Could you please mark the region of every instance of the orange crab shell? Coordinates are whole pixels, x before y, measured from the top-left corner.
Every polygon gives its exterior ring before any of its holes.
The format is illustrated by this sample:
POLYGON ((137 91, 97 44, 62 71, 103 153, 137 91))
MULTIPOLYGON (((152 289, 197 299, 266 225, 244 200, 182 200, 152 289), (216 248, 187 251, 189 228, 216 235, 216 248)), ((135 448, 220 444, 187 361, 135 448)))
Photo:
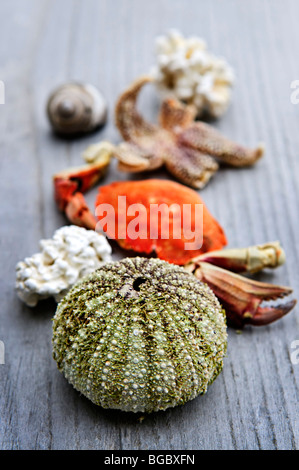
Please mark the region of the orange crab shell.
POLYGON ((206 252, 221 249, 228 243, 222 228, 209 212, 199 195, 194 190, 175 182, 157 179, 149 179, 141 181, 116 182, 100 187, 96 202, 97 209, 104 204, 108 204, 113 207, 114 211, 106 211, 104 216, 98 215, 100 226, 109 238, 115 239, 122 248, 148 254, 155 252, 159 258, 169 262, 181 265, 186 264, 189 260, 206 252), (154 227, 157 231, 158 236, 153 239, 150 225, 152 222, 150 208, 152 204, 165 204, 169 207, 173 204, 178 204, 183 211, 183 204, 189 204, 191 208, 190 228, 193 232, 195 228, 195 204, 202 204, 203 212, 203 242, 201 248, 192 250, 184 248, 191 240, 184 235, 182 223, 184 218, 180 218, 180 237, 174 236, 172 228, 174 223, 175 214, 169 211, 169 225, 167 233, 163 233, 165 226, 161 221, 162 214, 158 221, 158 227, 154 227), (134 204, 142 204, 144 210, 138 212, 138 226, 136 230, 143 235, 136 238, 128 235, 128 228, 136 217, 135 211, 127 213, 128 207, 134 204), (119 205, 119 196, 125 196, 125 205, 119 205))

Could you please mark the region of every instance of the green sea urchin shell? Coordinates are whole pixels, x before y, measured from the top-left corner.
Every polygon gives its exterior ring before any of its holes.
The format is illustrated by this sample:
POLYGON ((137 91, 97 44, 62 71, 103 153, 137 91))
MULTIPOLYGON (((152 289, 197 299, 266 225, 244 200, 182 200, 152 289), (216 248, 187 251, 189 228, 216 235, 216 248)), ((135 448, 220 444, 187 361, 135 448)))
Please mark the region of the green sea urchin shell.
POLYGON ((74 286, 59 304, 53 321, 53 356, 64 375, 73 386, 96 404, 105 407, 137 412, 152 412, 180 405, 204 393, 221 371, 227 343, 225 315, 218 300, 208 286, 200 282, 191 274, 182 268, 157 259, 149 259, 136 257, 106 264, 74 286))

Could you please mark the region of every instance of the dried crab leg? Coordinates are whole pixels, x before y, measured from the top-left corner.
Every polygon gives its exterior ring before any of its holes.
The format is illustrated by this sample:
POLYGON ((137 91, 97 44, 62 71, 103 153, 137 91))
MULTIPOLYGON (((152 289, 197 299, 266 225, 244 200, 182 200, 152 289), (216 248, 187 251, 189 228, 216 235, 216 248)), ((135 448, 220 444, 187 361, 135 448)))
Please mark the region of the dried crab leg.
POLYGON ((203 188, 218 169, 218 160, 232 166, 241 167, 254 164, 263 155, 264 149, 263 145, 259 145, 256 149, 249 149, 231 141, 223 136, 211 126, 202 122, 195 122, 196 111, 194 107, 185 105, 174 99, 166 99, 162 104, 159 116, 159 126, 152 125, 145 120, 137 110, 137 99, 142 87, 152 79, 146 76, 138 79, 121 95, 117 103, 115 114, 116 124, 125 142, 115 147, 114 155, 119 161, 119 168, 124 171, 135 172, 152 170, 165 165, 169 172, 180 181, 194 188, 203 188))
POLYGON ((221 302, 226 312, 228 323, 235 327, 241 328, 246 324, 258 326, 269 324, 281 318, 294 308, 297 300, 292 300, 288 302, 274 306, 261 306, 262 301, 276 300, 292 293, 292 289, 288 287, 259 282, 240 275, 235 272, 257 272, 265 268, 274 268, 284 263, 286 255, 278 242, 264 244, 241 249, 221 250, 199 256, 185 266, 186 270, 193 272, 196 277, 209 285, 221 302))

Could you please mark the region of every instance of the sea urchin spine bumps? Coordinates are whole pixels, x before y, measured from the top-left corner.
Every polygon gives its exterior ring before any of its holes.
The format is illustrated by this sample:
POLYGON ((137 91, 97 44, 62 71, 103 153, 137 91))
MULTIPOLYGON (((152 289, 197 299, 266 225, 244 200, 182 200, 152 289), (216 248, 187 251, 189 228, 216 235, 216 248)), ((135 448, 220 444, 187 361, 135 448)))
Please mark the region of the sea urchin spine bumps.
POLYGON ((103 407, 136 412, 152 412, 180 405, 204 393, 221 371, 227 344, 225 315, 218 300, 208 286, 200 282, 183 268, 158 259, 148 259, 136 257, 114 262, 109 262, 74 286, 59 304, 53 322, 53 356, 59 368, 71 384, 93 402, 103 407))

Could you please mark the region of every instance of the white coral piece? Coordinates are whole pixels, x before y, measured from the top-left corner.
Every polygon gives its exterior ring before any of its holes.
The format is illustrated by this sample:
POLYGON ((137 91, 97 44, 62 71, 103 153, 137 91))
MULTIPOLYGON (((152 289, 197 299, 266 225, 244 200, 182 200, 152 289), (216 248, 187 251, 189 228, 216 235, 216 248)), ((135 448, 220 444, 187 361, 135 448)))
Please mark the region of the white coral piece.
POLYGON ((18 297, 29 306, 33 307, 37 304, 39 300, 53 296, 57 303, 79 279, 100 267, 106 262, 111 260, 111 248, 106 238, 102 235, 94 231, 75 226, 66 226, 57 230, 54 234, 53 238, 40 241, 40 252, 33 255, 18 263, 16 267, 16 286, 18 297))
POLYGON ((156 84, 164 95, 172 95, 186 103, 195 105, 199 116, 205 112, 209 113, 212 117, 219 117, 226 111, 231 99, 231 88, 234 82, 234 73, 232 69, 224 59, 216 57, 210 53, 207 49, 206 43, 200 38, 194 37, 185 38, 181 33, 175 30, 170 30, 166 36, 159 36, 156 40, 156 65, 152 70, 156 84))

